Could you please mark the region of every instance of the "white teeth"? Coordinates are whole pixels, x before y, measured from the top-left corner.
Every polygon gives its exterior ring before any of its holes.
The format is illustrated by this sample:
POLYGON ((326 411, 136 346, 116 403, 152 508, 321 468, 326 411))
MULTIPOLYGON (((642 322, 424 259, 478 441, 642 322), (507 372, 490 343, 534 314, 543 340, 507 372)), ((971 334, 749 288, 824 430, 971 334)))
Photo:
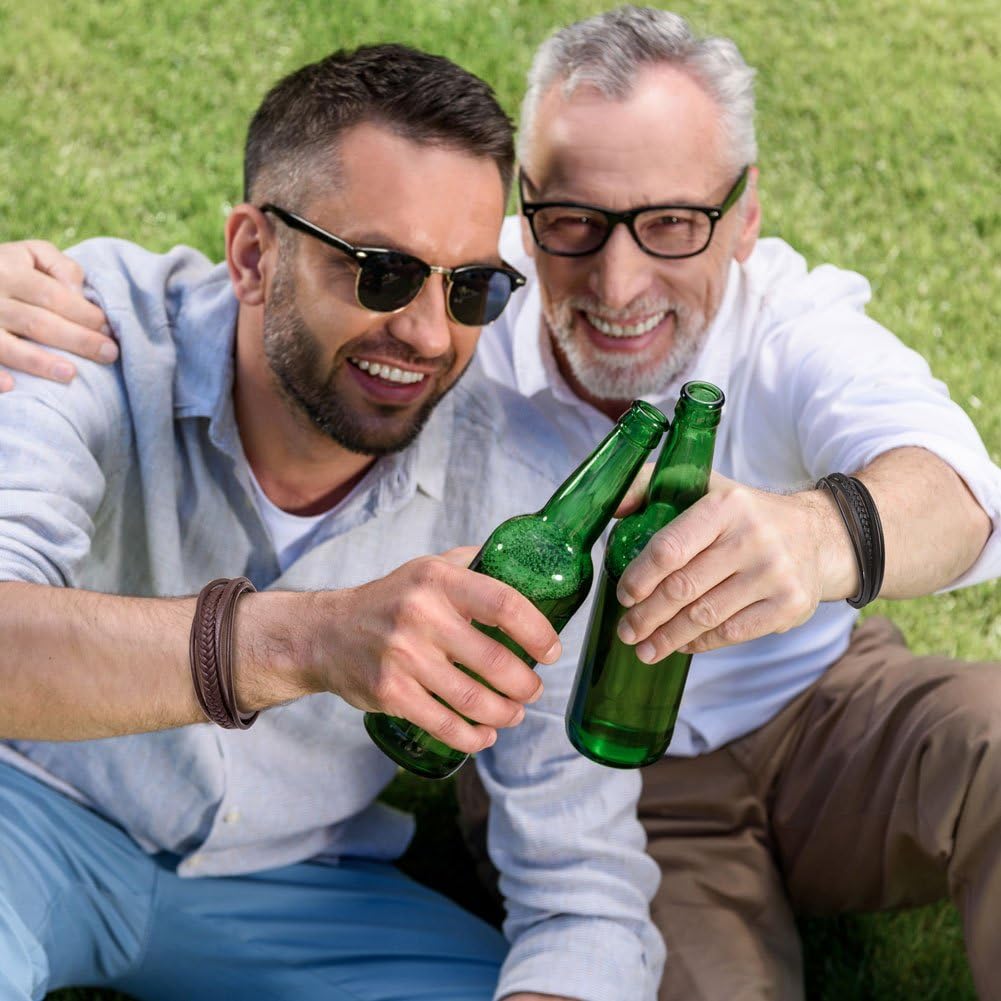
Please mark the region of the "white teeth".
POLYGON ((404 370, 400 368, 378 363, 373 363, 363 359, 350 358, 349 360, 352 364, 371 375, 390 382, 405 384, 413 384, 424 380, 425 373, 404 370))
POLYGON ((654 315, 639 323, 631 325, 623 325, 609 322, 598 316, 590 313, 585 313, 589 323, 602 333, 608 336, 623 338, 638 337, 648 332, 657 326, 668 313, 665 311, 654 315))

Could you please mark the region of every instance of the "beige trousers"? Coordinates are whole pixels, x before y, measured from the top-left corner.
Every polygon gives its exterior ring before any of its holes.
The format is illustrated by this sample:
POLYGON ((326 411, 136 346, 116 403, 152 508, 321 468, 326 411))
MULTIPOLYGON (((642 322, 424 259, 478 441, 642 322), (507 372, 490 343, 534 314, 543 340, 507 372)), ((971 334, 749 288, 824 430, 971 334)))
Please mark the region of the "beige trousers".
MULTIPOLYGON (((974 981, 981 998, 1001 1000, 1001 960, 997 957, 1001 926, 1001 665, 961 663, 940 657, 914 657, 892 623, 873 617, 856 629, 849 649, 821 678, 762 728, 711 753, 694 758, 667 758, 645 769, 640 816, 664 877, 651 909, 669 951, 659 1001, 796 1001, 803 997, 802 959, 793 914, 822 915, 924 904, 949 895, 959 909, 974 981)), ((462 826, 484 876, 490 868, 485 856, 486 797, 472 767, 460 772, 458 787, 462 826)))

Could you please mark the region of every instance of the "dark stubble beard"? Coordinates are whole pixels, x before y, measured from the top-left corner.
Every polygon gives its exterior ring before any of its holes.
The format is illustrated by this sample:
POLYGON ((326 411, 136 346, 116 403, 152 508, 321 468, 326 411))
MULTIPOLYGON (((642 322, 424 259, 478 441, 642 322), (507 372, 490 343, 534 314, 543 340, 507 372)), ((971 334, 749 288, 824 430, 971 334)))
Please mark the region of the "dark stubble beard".
POLYGON ((289 264, 283 261, 278 267, 270 298, 265 306, 263 344, 274 382, 280 394, 295 415, 347 450, 367 456, 379 456, 398 452, 413 442, 439 402, 463 374, 446 380, 455 363, 454 348, 445 356, 431 360, 418 356, 404 344, 387 335, 359 339, 340 347, 327 372, 321 371, 321 349, 318 341, 304 321, 297 307, 294 283, 289 264), (348 357, 373 353, 402 365, 434 365, 437 371, 425 377, 437 380, 437 387, 413 412, 387 407, 380 413, 363 414, 351 408, 350 403, 339 396, 335 384, 337 372, 349 363, 348 357))

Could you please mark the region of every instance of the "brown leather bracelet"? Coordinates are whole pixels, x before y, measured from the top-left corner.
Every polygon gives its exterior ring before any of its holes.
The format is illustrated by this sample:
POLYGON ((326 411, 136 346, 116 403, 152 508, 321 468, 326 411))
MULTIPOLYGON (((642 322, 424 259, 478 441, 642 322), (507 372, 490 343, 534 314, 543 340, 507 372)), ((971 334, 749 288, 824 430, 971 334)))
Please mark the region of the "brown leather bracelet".
POLYGON ((226 729, 248 729, 255 721, 260 713, 242 714, 237 706, 233 677, 233 628, 237 601, 243 594, 257 590, 246 577, 219 578, 208 583, 199 593, 189 639, 189 660, 194 690, 201 709, 209 720, 226 729))

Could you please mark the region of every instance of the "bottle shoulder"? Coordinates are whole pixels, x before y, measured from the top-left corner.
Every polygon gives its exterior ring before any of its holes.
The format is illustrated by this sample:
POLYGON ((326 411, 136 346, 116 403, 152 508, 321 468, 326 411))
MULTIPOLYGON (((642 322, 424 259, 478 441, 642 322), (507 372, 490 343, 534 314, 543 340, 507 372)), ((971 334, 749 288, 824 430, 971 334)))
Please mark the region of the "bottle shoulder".
POLYGON ((589 584, 592 572, 591 555, 574 544, 565 531, 538 513, 517 516, 502 523, 490 534, 473 563, 473 569, 510 584, 530 597, 529 588, 540 597, 567 593, 589 584))
POLYGON ((617 523, 610 536, 605 555, 605 566, 609 573, 618 580, 627 566, 643 549, 652 536, 676 517, 681 512, 668 502, 652 502, 641 511, 632 514, 622 519, 617 523))

